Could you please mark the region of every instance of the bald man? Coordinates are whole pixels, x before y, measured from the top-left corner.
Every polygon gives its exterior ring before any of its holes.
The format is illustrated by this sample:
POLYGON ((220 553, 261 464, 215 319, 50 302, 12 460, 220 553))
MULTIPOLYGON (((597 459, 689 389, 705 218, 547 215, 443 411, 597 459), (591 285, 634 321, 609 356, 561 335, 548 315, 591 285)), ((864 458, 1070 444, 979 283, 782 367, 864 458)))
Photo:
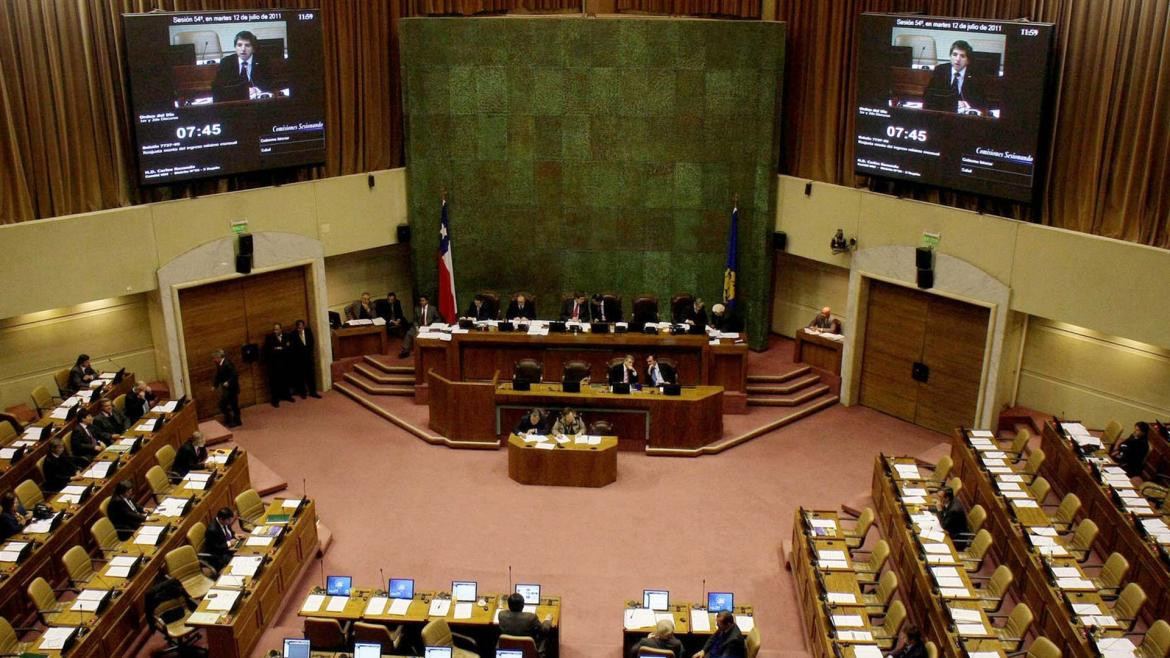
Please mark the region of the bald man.
POLYGON ((821 309, 821 311, 807 327, 815 333, 826 333, 841 334, 841 324, 839 320, 832 318, 831 308, 827 306, 821 309))

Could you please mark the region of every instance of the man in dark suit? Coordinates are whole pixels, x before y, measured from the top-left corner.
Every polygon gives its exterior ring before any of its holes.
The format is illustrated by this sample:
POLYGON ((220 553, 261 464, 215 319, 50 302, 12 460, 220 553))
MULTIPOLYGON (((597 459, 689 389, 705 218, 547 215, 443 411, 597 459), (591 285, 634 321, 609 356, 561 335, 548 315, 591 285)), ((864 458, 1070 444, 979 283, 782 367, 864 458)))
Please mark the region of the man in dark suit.
POLYGON ((741 331, 741 326, 733 312, 727 310, 722 303, 713 304, 710 325, 718 331, 728 333, 741 331))
POLYGON ((414 340, 418 333, 420 328, 435 324, 446 323, 439 309, 429 305, 429 299, 425 294, 417 297, 419 304, 414 311, 415 323, 405 335, 402 349, 399 354, 399 358, 405 358, 409 356, 412 349, 414 340))
POLYGON ((626 383, 633 385, 638 383, 638 374, 634 367, 634 360, 632 355, 626 355, 622 363, 616 364, 610 369, 609 376, 609 384, 626 383))
POLYGON ((967 535, 969 530, 965 508, 955 495, 952 489, 948 487, 942 489, 936 504, 940 522, 957 550, 964 550, 970 541, 967 535))
POLYGON ((746 658, 746 644, 742 633, 735 623, 734 615, 730 612, 725 610, 717 613, 715 633, 709 637, 702 650, 694 654, 694 658, 746 658))
POLYGON ((236 34, 234 42, 235 53, 222 58, 212 85, 212 95, 215 102, 252 99, 261 93, 270 92, 271 84, 266 67, 254 57, 257 44, 256 35, 246 30, 236 34))
POLYGON ((647 366, 647 381, 649 385, 654 386, 675 383, 677 375, 673 368, 666 364, 662 364, 658 363, 654 355, 649 355, 646 360, 647 366))
POLYGON ((900 648, 890 653, 888 658, 926 658, 927 655, 921 632, 916 625, 908 623, 904 625, 902 632, 903 640, 900 648))
POLYGON ((981 113, 987 109, 980 85, 983 80, 982 75, 971 70, 970 65, 974 52, 969 43, 964 40, 957 40, 951 46, 949 63, 936 66, 924 94, 924 109, 955 113, 965 113, 973 111, 981 113))
POLYGON ((223 507, 216 513, 216 518, 208 527, 205 533, 203 551, 208 554, 207 562, 217 570, 222 570, 230 561, 235 551, 235 537, 232 527, 235 517, 233 510, 229 507, 223 507))
POLYGON ((107 516, 115 528, 119 539, 124 541, 132 537, 134 533, 145 521, 147 517, 145 510, 136 504, 132 498, 132 486, 130 480, 120 480, 116 486, 115 493, 111 498, 107 508, 107 516))
POLYGON ((129 424, 125 416, 115 409, 111 400, 102 398, 100 405, 100 411, 95 418, 93 426, 96 435, 99 440, 108 445, 114 441, 122 438, 121 434, 126 430, 129 424))
POLYGON ((146 382, 137 382, 134 387, 132 393, 127 396, 124 407, 128 426, 136 422, 144 415, 148 412, 153 405, 155 396, 149 386, 146 382))
POLYGON ((75 459, 66 454, 64 442, 60 438, 54 437, 49 440, 49 453, 45 458, 43 465, 44 479, 42 489, 47 492, 58 492, 72 480, 78 478, 78 466, 75 459))
POLYGON ((77 416, 77 424, 70 436, 70 451, 74 458, 84 463, 91 461, 95 456, 105 449, 105 444, 98 439, 95 429, 93 428, 94 418, 92 413, 86 409, 82 409, 77 416))
POLYGON ((685 324, 697 327, 704 330, 709 320, 708 319, 703 300, 696 297, 692 304, 683 309, 676 320, 676 324, 685 324))
POLYGON ((378 316, 377 310, 371 300, 370 292, 363 292, 360 297, 345 308, 345 318, 347 321, 352 320, 371 320, 378 316))
POLYGON ((410 327, 410 323, 405 319, 401 303, 398 299, 395 292, 390 291, 384 300, 378 300, 375 306, 376 315, 386 321, 387 334, 399 337, 403 337, 410 327))
POLYGON ((535 303, 527 299, 525 295, 519 294, 510 302, 506 314, 506 318, 510 320, 523 319, 532 320, 536 319, 535 303))
POLYGON ((530 637, 536 642, 540 655, 545 656, 545 640, 551 629, 551 621, 548 614, 543 622, 533 613, 524 611, 525 599, 520 593, 512 593, 507 600, 508 609, 500 612, 498 623, 500 633, 515 636, 530 637))
POLYGON ((194 469, 203 467, 208 456, 208 452, 205 446, 205 438, 202 432, 196 430, 190 438, 182 445, 178 451, 172 467, 174 473, 181 477, 194 469))
POLYGON ((281 400, 294 401, 290 391, 288 374, 292 349, 288 338, 284 333, 280 323, 274 323, 272 332, 266 335, 263 350, 263 355, 267 370, 270 395, 270 402, 273 407, 278 407, 281 400))
POLYGON ((82 354, 78 356, 74 367, 70 369, 68 386, 69 390, 62 392, 66 394, 71 394, 79 390, 89 388, 89 384, 93 381, 97 374, 90 366, 90 357, 86 354, 82 354))
POLYGON ((638 641, 631 649, 629 653, 630 658, 637 658, 639 650, 644 647, 655 649, 671 651, 678 658, 682 658, 684 649, 680 640, 674 636, 674 623, 668 619, 663 619, 658 622, 654 631, 649 636, 638 641))
POLYGON ((288 336, 291 353, 289 360, 289 382, 291 387, 296 390, 303 399, 309 396, 320 399, 317 389, 315 377, 315 345, 313 332, 306 324, 304 320, 297 319, 294 330, 288 336))
POLYGON ((620 303, 615 299, 608 299, 604 296, 600 294, 595 294, 590 303, 590 311, 593 322, 622 322, 622 314, 620 303))
POLYGON ((574 293, 573 298, 565 301, 562 308, 561 315, 562 321, 577 321, 585 323, 592 323, 592 316, 587 296, 583 293, 574 293))
POLYGON ((213 390, 218 390, 220 394, 219 409, 223 413, 225 425, 230 428, 242 425, 238 400, 239 390, 238 374, 233 364, 227 360, 223 349, 218 349, 213 352, 213 359, 217 367, 213 382, 213 390))
POLYGON ((494 319, 490 312, 490 305, 486 297, 482 295, 476 294, 463 317, 469 318, 478 321, 484 321, 494 319))

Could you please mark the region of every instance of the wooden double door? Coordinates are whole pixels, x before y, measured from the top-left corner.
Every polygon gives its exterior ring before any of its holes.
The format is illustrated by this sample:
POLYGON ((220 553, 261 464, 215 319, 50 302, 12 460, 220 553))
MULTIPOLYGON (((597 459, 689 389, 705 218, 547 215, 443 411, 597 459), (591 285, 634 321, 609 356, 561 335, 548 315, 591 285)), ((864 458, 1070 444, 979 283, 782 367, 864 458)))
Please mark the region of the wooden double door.
MULTIPOLYGON (((180 311, 187 359, 189 394, 197 404, 199 419, 218 414, 219 393, 211 389, 216 368, 211 356, 214 349, 223 349, 238 371, 240 386, 240 407, 269 402, 268 374, 261 361, 245 363, 242 356, 242 347, 252 343, 262 348, 265 337, 273 330, 273 323, 280 322, 285 332, 291 330, 297 318, 309 321, 306 276, 306 266, 300 266, 181 290, 179 296, 180 311)), ((321 349, 321 338, 317 337, 316 349, 321 349)))
POLYGON ((989 313, 987 308, 875 280, 870 282, 858 401, 863 405, 924 427, 949 434, 957 426, 974 426, 979 398, 986 344, 989 313))

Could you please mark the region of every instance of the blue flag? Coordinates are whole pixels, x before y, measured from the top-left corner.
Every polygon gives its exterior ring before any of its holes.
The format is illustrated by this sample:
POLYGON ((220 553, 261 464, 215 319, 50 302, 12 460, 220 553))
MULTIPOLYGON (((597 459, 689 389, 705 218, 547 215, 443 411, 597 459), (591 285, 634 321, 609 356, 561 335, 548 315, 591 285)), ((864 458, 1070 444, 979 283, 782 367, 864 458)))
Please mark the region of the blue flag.
POLYGON ((728 242, 727 258, 724 275, 723 288, 723 302, 728 311, 735 307, 736 295, 737 253, 737 236, 738 208, 733 206, 728 242))

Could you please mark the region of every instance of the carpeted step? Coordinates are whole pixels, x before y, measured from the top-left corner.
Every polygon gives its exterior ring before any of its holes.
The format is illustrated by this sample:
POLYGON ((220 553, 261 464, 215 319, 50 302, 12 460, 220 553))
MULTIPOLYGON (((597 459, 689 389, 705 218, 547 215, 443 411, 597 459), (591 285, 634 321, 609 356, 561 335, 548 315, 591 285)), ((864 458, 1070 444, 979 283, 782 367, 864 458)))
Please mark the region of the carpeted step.
POLYGON ((766 375, 750 374, 746 376, 749 383, 757 383, 761 384, 770 383, 779 383, 786 382, 795 378, 807 375, 812 372, 809 366, 801 364, 796 364, 793 369, 783 373, 775 375, 766 375))
POLYGON ((837 404, 840 400, 836 395, 825 394, 803 404, 794 406, 781 417, 762 426, 753 429, 743 434, 726 438, 695 450, 668 448, 646 448, 646 454, 657 456, 696 456, 706 454, 715 454, 759 437, 837 404))
POLYGON ((204 435, 206 446, 210 447, 219 444, 231 441, 233 437, 233 432, 217 420, 208 420, 199 423, 198 427, 200 432, 204 435))
POLYGON ((409 374, 413 376, 414 370, 413 360, 409 358, 403 359, 399 359, 395 356, 375 355, 365 355, 363 359, 365 363, 369 364, 387 374, 409 374))
POLYGON ((830 393, 831 389, 828 385, 823 384, 802 389, 799 393, 789 395, 769 397, 755 395, 748 395, 747 402, 749 406, 796 406, 812 400, 820 396, 830 393))
POLYGON ((359 388, 367 393, 377 395, 390 395, 413 396, 415 392, 413 385, 388 385, 380 384, 370 381, 361 374, 352 372, 344 374, 344 381, 348 382, 359 388))
POLYGON ((821 379, 817 374, 811 374, 793 379, 781 384, 749 384, 745 387, 748 395, 759 394, 785 395, 793 393, 805 387, 814 385, 820 383, 821 379))
MULTIPOLYGON (((248 457, 249 478, 252 489, 255 489, 260 496, 269 496, 288 489, 288 483, 284 478, 258 459, 254 453, 249 452, 248 457)), ((238 447, 237 443, 229 441, 221 447, 225 448, 238 447)))
POLYGON ((354 367, 354 372, 359 373, 368 380, 378 384, 389 385, 398 385, 413 386, 415 382, 415 378, 412 369, 409 374, 388 374, 379 368, 371 366, 365 363, 357 363, 354 367))

